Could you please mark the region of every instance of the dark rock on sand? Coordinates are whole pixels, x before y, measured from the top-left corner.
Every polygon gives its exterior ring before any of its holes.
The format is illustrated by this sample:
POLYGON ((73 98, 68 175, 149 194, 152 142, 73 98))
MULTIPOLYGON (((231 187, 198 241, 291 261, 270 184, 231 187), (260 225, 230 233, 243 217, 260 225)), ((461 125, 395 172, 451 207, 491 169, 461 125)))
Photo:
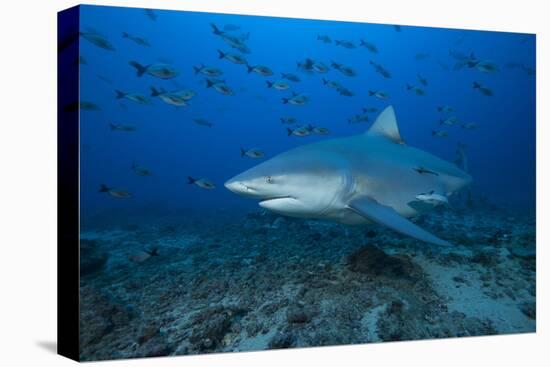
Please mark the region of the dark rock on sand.
POLYGON ((311 312, 303 307, 296 306, 292 306, 288 308, 287 313, 287 321, 292 324, 302 324, 307 323, 311 321, 311 312))
POLYGON ((103 268, 107 261, 108 257, 107 253, 98 249, 96 241, 84 239, 80 241, 80 275, 83 276, 95 273, 99 271, 103 268))
POLYGON ((279 332, 271 339, 268 345, 269 349, 278 349, 289 348, 295 346, 296 340, 295 336, 291 333, 288 332, 284 333, 279 332))
POLYGON ((524 302, 520 307, 521 311, 528 317, 532 319, 536 319, 536 306, 535 302, 524 302))
POLYGON ((350 270, 356 272, 367 274, 373 276, 382 276, 408 278, 411 274, 413 270, 413 266, 409 258, 399 256, 387 255, 384 251, 373 245, 367 245, 352 253, 347 259, 350 270))

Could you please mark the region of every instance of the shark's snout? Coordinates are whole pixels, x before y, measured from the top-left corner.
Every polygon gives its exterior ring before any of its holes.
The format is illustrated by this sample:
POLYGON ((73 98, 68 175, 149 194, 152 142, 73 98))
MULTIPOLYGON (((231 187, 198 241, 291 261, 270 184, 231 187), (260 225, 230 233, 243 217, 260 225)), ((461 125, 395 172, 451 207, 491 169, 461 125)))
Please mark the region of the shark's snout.
POLYGON ((241 182, 232 178, 224 183, 224 186, 229 190, 237 194, 239 194, 243 195, 247 193, 248 189, 248 187, 241 182))

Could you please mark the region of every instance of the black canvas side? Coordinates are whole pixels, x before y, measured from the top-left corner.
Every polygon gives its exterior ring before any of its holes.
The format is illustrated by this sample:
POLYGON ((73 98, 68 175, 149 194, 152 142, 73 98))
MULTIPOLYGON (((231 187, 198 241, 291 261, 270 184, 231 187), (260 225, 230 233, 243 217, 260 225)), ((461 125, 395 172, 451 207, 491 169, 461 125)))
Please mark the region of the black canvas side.
POLYGON ((78 103, 79 99, 79 6, 58 12, 58 67, 57 71, 58 93, 58 102, 57 106, 58 116, 58 152, 57 156, 58 170, 58 238, 57 259, 58 263, 57 286, 57 353, 74 360, 79 360, 79 107, 78 103))

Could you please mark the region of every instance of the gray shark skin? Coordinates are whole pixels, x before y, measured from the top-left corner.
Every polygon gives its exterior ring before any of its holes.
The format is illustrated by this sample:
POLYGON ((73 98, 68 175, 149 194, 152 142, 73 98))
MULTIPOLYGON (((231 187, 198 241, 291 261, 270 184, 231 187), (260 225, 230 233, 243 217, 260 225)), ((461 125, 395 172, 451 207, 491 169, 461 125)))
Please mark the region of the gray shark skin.
POLYGON ((344 138, 331 139, 305 145, 286 151, 232 178, 225 183, 225 187, 237 194, 259 200, 260 206, 282 215, 294 217, 325 219, 351 225, 373 222, 386 226, 398 232, 422 241, 438 245, 449 245, 449 243, 424 230, 407 219, 434 207, 416 198, 419 194, 433 192, 447 197, 471 183, 471 176, 452 164, 421 150, 406 145, 400 136, 393 106, 389 106, 384 110, 366 133, 344 138))

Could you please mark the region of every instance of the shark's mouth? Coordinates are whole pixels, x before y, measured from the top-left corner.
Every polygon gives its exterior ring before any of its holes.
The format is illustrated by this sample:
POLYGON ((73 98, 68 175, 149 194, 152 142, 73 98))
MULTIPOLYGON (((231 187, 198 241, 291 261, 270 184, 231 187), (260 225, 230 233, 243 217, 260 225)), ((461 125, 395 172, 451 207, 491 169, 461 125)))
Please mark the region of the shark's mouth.
POLYGON ((295 199, 291 196, 277 196, 279 197, 275 197, 265 198, 261 200, 260 200, 259 204, 265 204, 265 203, 274 201, 284 199, 295 199))

